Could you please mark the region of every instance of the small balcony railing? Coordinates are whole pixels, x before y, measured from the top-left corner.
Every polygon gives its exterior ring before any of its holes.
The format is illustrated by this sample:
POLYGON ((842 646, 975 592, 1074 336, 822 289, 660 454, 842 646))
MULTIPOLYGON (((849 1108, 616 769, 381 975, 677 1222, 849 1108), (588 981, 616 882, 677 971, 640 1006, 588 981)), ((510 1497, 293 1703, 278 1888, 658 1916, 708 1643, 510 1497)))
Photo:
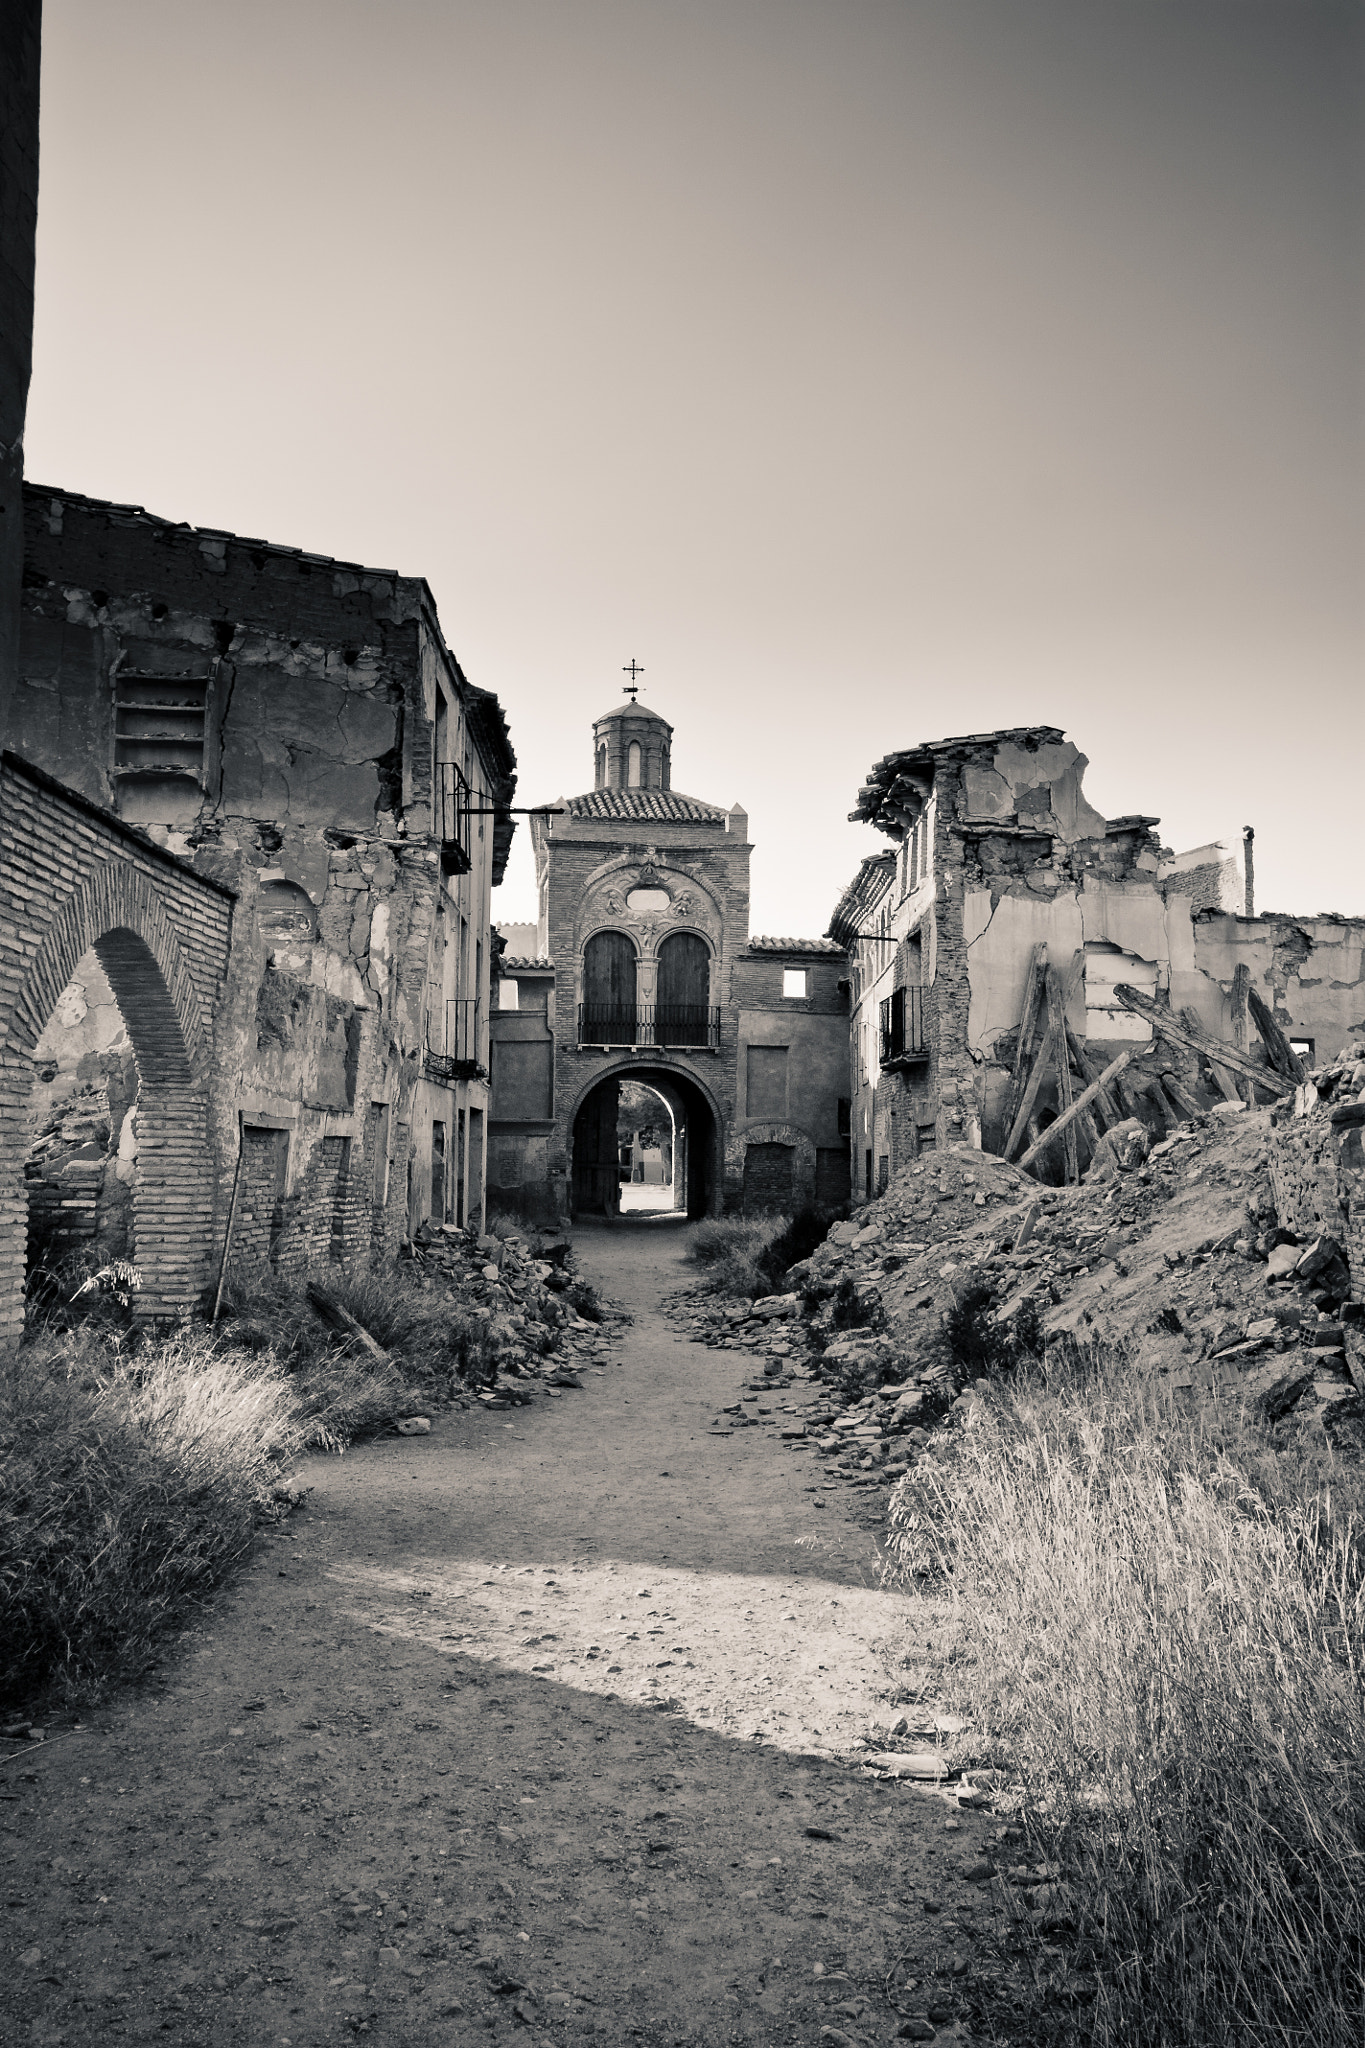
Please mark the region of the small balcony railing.
POLYGON ((442 871, 447 874, 462 874, 470 871, 472 864, 471 816, 472 802, 470 788, 458 765, 452 762, 438 762, 436 767, 435 814, 434 823, 436 835, 440 843, 442 871))
POLYGON ((443 1018, 429 1016, 423 1068, 428 1078, 443 1082, 486 1078, 487 1068, 483 1060, 481 1004, 477 998, 447 1000, 443 1018))
POLYGON ((885 1069, 911 1064, 927 1059, 929 1055, 924 1032, 922 987, 902 987, 880 1004, 880 1066, 885 1069))
POLYGON ((578 1014, 578 1043, 585 1046, 717 1050, 720 1040, 720 1009, 712 1006, 662 1004, 625 1006, 581 1003, 578 1014))

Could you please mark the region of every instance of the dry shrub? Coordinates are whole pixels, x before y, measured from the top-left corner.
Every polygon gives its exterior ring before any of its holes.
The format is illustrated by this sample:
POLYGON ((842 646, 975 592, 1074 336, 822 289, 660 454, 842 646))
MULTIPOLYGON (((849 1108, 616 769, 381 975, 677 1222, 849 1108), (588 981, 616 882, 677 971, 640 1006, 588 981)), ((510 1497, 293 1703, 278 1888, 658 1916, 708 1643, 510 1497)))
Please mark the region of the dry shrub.
POLYGON ((772 1280, 764 1264, 764 1255, 788 1227, 787 1219, 780 1217, 749 1218, 729 1217, 705 1219, 693 1227, 689 1234, 686 1258, 703 1268, 701 1291, 757 1299, 773 1292, 772 1280))
POLYGON ((1239 1405, 1188 1416, 1117 1357, 1071 1352, 985 1393, 969 1421, 903 1483, 893 1504, 896 1556, 907 1575, 941 1574, 957 1588, 968 1661, 959 1666, 965 1706, 999 1762, 1024 1780, 1034 1829, 1068 1872, 1076 1945, 1094 1958, 1100 1991, 1085 2028, 1099 2048, 1248 2048, 1248 2043, 1357 2048, 1365 2025, 1365 1570, 1360 1549, 1359 1480, 1305 1440, 1276 1447, 1239 1405))
POLYGON ((203 1332, 188 1332, 140 1348, 132 1358, 85 1335, 36 1344, 0 1359, 0 1638, 6 1646, 2 1687, 13 1698, 49 1684, 78 1697, 109 1677, 130 1675, 145 1666, 156 1638, 246 1554, 260 1515, 270 1507, 281 1463, 299 1450, 305 1436, 290 1383, 274 1358, 225 1347, 203 1332))

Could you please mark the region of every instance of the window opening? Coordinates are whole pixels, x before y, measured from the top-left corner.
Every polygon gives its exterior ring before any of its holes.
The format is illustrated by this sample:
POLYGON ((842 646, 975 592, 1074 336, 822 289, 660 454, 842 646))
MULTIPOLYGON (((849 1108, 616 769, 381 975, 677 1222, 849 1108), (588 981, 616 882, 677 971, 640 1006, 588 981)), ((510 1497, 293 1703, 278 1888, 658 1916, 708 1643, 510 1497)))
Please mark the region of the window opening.
POLYGON ((641 784, 642 756, 641 746, 638 741, 631 741, 628 750, 628 764, 627 783, 629 788, 639 788, 641 784))
POLYGON ((783 969, 783 997, 803 999, 807 996, 807 971, 799 969, 783 969))

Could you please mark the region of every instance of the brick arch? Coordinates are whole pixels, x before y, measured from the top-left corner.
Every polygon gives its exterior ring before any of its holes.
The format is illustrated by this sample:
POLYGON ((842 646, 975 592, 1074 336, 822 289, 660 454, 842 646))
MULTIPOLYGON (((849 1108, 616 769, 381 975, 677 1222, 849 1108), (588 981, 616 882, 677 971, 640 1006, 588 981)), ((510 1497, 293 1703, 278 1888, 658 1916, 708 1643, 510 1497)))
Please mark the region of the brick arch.
POLYGON ((193 1308, 211 1277, 217 1177, 209 1115, 215 1068, 210 1048, 231 946, 233 892, 156 846, 134 828, 7 751, 0 758, 0 1344, 22 1334, 27 1216, 24 1164, 30 1139, 31 1051, 83 954, 96 951, 127 1025, 139 1073, 138 1168, 133 1195, 135 1257, 144 1277, 137 1308, 149 1319, 179 1316, 193 1308))
POLYGON ((53 918, 15 1007, 11 1031, 20 1048, 31 1052, 83 954, 94 949, 109 980, 132 1041, 142 1083, 184 1083, 203 1073, 205 1060, 203 1023, 199 1003, 174 925, 146 876, 122 861, 108 860, 64 902, 53 918))

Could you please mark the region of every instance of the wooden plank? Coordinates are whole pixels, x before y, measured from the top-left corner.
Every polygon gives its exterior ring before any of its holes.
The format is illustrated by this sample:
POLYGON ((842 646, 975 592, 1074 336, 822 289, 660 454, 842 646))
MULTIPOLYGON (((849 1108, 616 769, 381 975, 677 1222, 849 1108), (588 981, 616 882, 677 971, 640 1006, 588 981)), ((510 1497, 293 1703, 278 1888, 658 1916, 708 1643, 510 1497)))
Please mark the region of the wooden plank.
POLYGON ((1046 984, 1049 1024, 1049 1037, 1058 1050, 1057 1069, 1058 1115, 1055 1122, 1064 1132, 1065 1177, 1068 1184, 1074 1185, 1080 1180, 1074 1117, 1070 1113, 1073 1106, 1069 1057, 1066 1048, 1065 990, 1062 978, 1055 968, 1048 967, 1046 984))
MULTIPOLYGON (((1240 963, 1235 970, 1231 995, 1231 1011, 1234 1046, 1245 1058, 1249 1051, 1249 1021, 1248 998, 1250 987, 1250 968, 1244 963, 1240 963)), ((1242 1095, 1248 1108, 1256 1108, 1255 1082, 1242 1077, 1242 1095)))
POLYGON ((1198 1118, 1205 1114, 1204 1108, 1173 1072, 1163 1072, 1160 1078, 1163 1089, 1174 1105, 1180 1117, 1186 1119, 1198 1118))
MULTIPOLYGON (((1216 1082, 1226 1100, 1240 1104, 1243 1100, 1238 1084, 1227 1068, 1218 1059, 1209 1061, 1216 1082)), ((1180 1011, 1180 1020, 1187 1030, 1197 1033, 1203 1029, 1197 1013, 1188 1005, 1180 1011)))
POLYGON ((367 1329, 341 1304, 311 1281, 306 1289, 308 1299, 317 1313, 331 1328, 355 1342, 377 1362, 388 1365, 392 1362, 389 1355, 367 1329))
POLYGON ((1045 1034, 1035 1059, 1017 1112, 1003 1151, 1003 1157, 1008 1160, 1026 1133, 1041 1084, 1053 1056, 1052 1036, 1050 1028, 1045 1034))
POLYGON ((1058 1137, 1064 1137, 1066 1129, 1093 1100, 1097 1099, 1101 1091, 1117 1079, 1132 1058, 1132 1050, 1124 1050, 1087 1088, 1071 1105, 1069 1109, 1042 1133, 1020 1160, 1021 1169, 1028 1167, 1039 1154, 1058 1137))
POLYGON ((1248 988, 1249 1008, 1270 1059, 1277 1072, 1296 1087, 1308 1078, 1302 1061, 1292 1048, 1267 1005, 1254 989, 1248 988))
POLYGON ((1046 944, 1040 941, 1033 946, 1029 963, 1011 1084, 1006 1107, 1005 1120, 1012 1130, 1030 1072, 1039 1022, 1043 1014, 1043 1001, 1047 956, 1046 944))
MULTIPOLYGON (((1100 1071, 1099 1062, 1092 1057, 1087 1047, 1078 1038, 1068 1024, 1067 1031, 1068 1048, 1082 1080, 1087 1085, 1098 1077, 1100 1071)), ((1104 1087, 1096 1100, 1107 1126, 1123 1121, 1125 1112, 1113 1087, 1104 1087)))
POLYGON ((1293 1085, 1282 1076, 1265 1068, 1255 1066, 1243 1056, 1200 1031, 1193 1031, 1178 1024, 1170 1014, 1125 983, 1115 986, 1115 999, 1126 1008, 1150 1022, 1158 1033, 1172 1043, 1183 1045, 1211 1060, 1219 1060, 1233 1072, 1247 1075, 1260 1086, 1280 1096, 1293 1094, 1293 1085))

